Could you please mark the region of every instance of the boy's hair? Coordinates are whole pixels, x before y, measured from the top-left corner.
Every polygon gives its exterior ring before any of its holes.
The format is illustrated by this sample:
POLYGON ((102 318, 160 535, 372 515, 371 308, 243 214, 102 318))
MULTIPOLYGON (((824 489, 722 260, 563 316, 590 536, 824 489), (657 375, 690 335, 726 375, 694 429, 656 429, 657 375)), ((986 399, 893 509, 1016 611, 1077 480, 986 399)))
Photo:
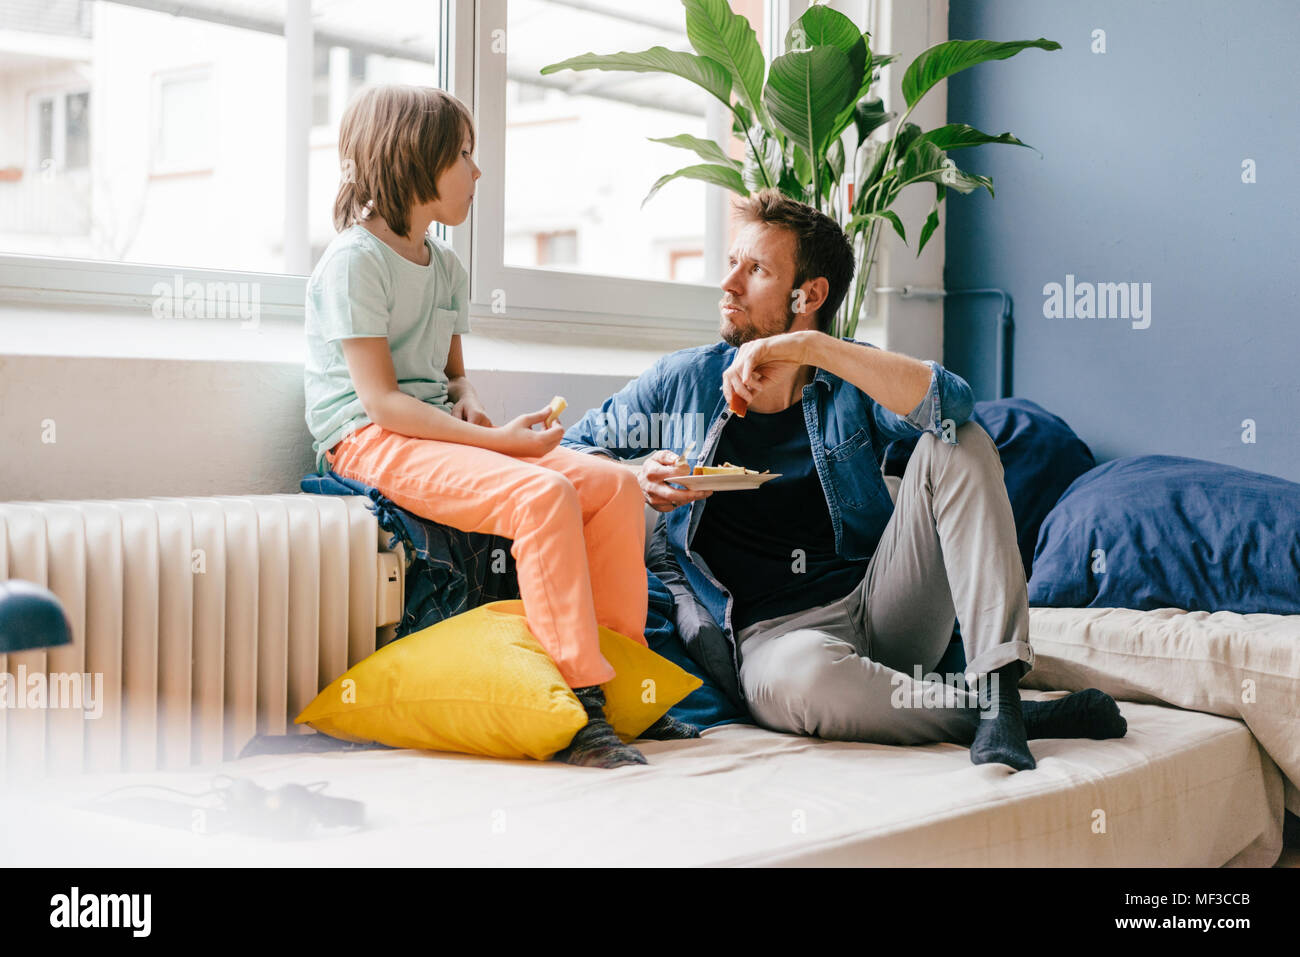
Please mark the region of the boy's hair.
POLYGON ((757 222, 786 229, 793 234, 795 242, 795 289, 811 278, 824 277, 828 283, 827 299, 818 309, 817 321, 820 331, 829 332, 834 317, 848 290, 855 268, 855 261, 851 242, 841 228, 833 219, 808 205, 788 197, 775 188, 767 188, 732 202, 737 220, 746 224, 757 222))
POLYGON ((411 206, 437 199, 436 178, 459 158, 464 135, 468 134, 473 149, 474 129, 472 116, 465 105, 445 91, 430 87, 407 85, 384 85, 363 89, 349 104, 342 119, 339 136, 339 152, 342 176, 333 212, 334 226, 339 233, 366 217, 367 203, 398 235, 407 236, 411 206))

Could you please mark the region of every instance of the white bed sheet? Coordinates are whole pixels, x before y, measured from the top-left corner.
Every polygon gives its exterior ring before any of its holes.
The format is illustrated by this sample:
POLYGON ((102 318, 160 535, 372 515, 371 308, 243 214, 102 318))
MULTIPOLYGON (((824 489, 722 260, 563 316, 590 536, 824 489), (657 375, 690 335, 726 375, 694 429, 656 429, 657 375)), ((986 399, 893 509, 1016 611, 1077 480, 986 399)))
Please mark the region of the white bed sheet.
POLYGON ((966 749, 951 744, 909 748, 830 742, 733 725, 712 729, 699 741, 641 742, 651 766, 605 771, 542 763, 407 751, 262 756, 184 772, 82 777, 6 794, 0 814, 0 862, 12 865, 79 866, 189 865, 452 866, 539 865, 687 866, 710 865, 1160 865, 1175 866, 1272 865, 1281 850, 1282 779, 1276 767, 1240 721, 1161 706, 1125 703, 1129 736, 1115 741, 1061 740, 1031 742, 1038 770, 1014 774, 1005 766, 972 766, 966 749), (192 793, 202 791, 217 771, 252 779, 264 787, 328 780, 328 794, 366 801, 369 827, 359 832, 293 843, 194 834, 77 809, 77 803, 124 784, 157 783, 192 793))
POLYGON ((1171 608, 1146 611, 1112 608, 1035 608, 1030 611, 1030 640, 1035 650, 1036 666, 1021 682, 1025 688, 1077 690, 1094 686, 1120 700, 1157 703, 1243 720, 1284 774, 1286 807, 1300 815, 1300 616, 1195 612, 1171 608))

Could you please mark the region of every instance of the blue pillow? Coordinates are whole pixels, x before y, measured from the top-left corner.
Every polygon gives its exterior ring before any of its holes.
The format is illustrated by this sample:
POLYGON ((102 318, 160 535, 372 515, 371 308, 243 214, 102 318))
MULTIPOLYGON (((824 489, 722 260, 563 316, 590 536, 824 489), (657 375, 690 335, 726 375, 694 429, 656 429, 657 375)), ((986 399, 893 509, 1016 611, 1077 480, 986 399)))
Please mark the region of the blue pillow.
POLYGON ((1189 458, 1153 455, 1118 459, 1095 468, 1074 482, 1042 524, 1034 560, 1034 572, 1028 586, 1030 605, 1058 607, 1120 607, 1141 610, 1172 607, 1189 611, 1300 614, 1300 484, 1239 468, 1189 458))
MULTIPOLYGON (((1016 525, 1018 543, 1026 576, 1031 576, 1034 551, 1041 523, 1071 483, 1096 464, 1089 448, 1063 420, 1028 399, 1011 398, 977 402, 972 417, 993 439, 1002 461, 1005 482, 1016 525)), ((901 476, 916 442, 916 438, 892 442, 885 451, 885 473, 901 476)))

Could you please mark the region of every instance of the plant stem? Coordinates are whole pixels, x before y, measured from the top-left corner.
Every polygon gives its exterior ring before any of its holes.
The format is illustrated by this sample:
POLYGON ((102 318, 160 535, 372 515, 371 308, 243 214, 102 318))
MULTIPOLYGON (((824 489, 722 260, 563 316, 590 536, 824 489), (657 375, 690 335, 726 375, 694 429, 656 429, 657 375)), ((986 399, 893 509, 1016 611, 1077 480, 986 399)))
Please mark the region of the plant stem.
POLYGON ((853 298, 853 310, 850 319, 850 328, 846 331, 845 336, 854 336, 864 301, 875 253, 879 240, 881 221, 873 220, 865 233, 864 249, 865 253, 855 279, 855 286, 853 298))

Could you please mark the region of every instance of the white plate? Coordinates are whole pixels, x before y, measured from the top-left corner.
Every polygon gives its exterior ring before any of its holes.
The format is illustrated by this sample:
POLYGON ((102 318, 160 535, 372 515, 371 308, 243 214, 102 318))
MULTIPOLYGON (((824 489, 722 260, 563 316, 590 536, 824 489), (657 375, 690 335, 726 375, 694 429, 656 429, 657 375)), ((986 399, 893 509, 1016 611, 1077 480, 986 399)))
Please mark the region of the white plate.
POLYGON ((744 490, 757 488, 768 480, 778 477, 782 473, 761 473, 755 474, 681 475, 668 477, 665 481, 678 484, 691 490, 744 490))

